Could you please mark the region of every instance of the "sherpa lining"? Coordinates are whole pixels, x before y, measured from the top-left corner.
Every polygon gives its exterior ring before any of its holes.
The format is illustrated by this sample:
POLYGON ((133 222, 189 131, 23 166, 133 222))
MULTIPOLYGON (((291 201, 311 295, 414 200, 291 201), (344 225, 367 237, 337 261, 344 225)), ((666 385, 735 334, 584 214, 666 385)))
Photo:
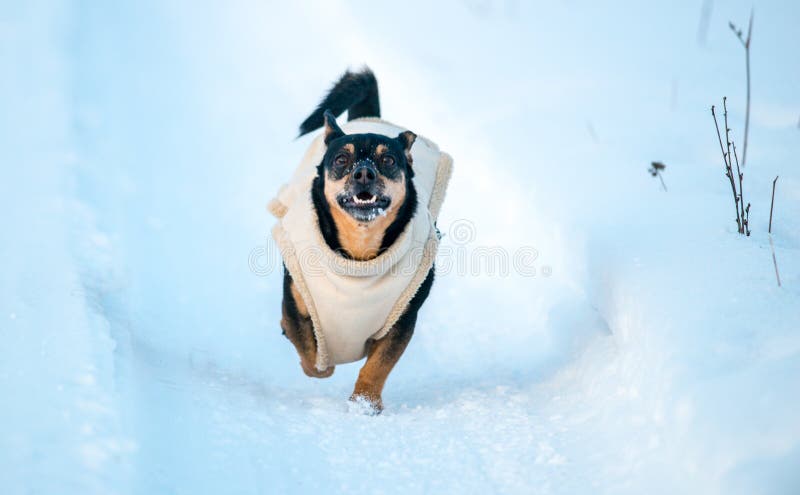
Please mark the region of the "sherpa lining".
MULTIPOLYGON (((382 327, 369 338, 379 339, 385 336, 403 314, 424 281, 433 264, 438 249, 439 239, 434 223, 441 208, 452 171, 453 160, 447 153, 441 152, 435 144, 423 137, 419 137, 428 147, 436 149, 439 153, 434 181, 427 207, 424 211, 417 211, 416 215, 426 215, 430 224, 429 234, 422 252, 420 263, 413 276, 392 307, 382 327)), ((279 221, 272 230, 273 237, 278 245, 287 268, 292 276, 296 287, 307 307, 311 318, 317 342, 317 359, 315 365, 318 370, 323 371, 331 365, 324 330, 321 325, 320 319, 291 240, 279 221)), ((344 258, 328 248, 317 225, 315 232, 316 241, 329 262, 339 268, 366 275, 375 271, 400 248, 401 244, 408 241, 408 227, 388 250, 372 260, 360 261, 344 258)), ((288 211, 289 205, 282 201, 283 196, 291 194, 287 187, 283 185, 274 199, 269 202, 268 209, 276 218, 282 219, 288 211)), ((382 120, 374 118, 361 118, 350 122, 366 121, 400 127, 382 120)), ((313 142, 302 163, 306 162, 313 151, 313 142)))

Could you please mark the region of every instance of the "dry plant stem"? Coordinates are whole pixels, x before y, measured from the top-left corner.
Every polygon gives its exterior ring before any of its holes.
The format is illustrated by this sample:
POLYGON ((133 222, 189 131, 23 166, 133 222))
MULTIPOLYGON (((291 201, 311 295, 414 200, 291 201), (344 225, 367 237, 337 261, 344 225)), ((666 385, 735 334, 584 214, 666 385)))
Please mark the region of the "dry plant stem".
POLYGON ((743 156, 741 165, 743 169, 746 164, 746 159, 748 146, 749 124, 751 93, 750 49, 753 21, 753 11, 751 10, 748 26, 748 30, 746 38, 742 38, 742 32, 732 23, 729 24, 731 29, 735 33, 745 50, 746 72, 746 111, 744 133, 744 139, 743 156))
POLYGON ((745 226, 745 232, 747 236, 750 236, 751 232, 749 228, 749 213, 751 205, 748 203, 746 208, 745 209, 745 214, 743 218, 744 228, 745 226))
POLYGON ((770 211, 769 224, 768 233, 772 234, 771 233, 771 230, 773 214, 774 202, 774 197, 775 193, 776 183, 779 177, 777 175, 773 182, 772 195, 770 211))
POLYGON ((781 283, 779 273, 775 252, 774 246, 772 238, 770 233, 769 238, 772 253, 772 257, 776 276, 777 283, 778 287, 781 287, 781 283))
POLYGON ((750 45, 753 21, 753 12, 751 9, 747 38, 745 43, 746 65, 746 111, 744 135, 743 155, 742 162, 742 168, 745 168, 748 145, 749 122, 750 112, 751 89, 750 64, 750 45))
POLYGON ((719 129, 714 106, 712 104, 711 111, 713 117, 718 138, 726 170, 726 175, 729 179, 731 184, 735 205, 737 227, 739 228, 739 232, 741 232, 741 222, 739 214, 738 199, 732 174, 732 168, 730 164, 722 142, 720 130, 719 129))
POLYGON ((744 218, 743 213, 740 217, 739 209, 740 195, 736 190, 735 181, 733 177, 731 147, 732 144, 730 136, 730 129, 728 121, 727 101, 727 97, 723 97, 724 118, 725 130, 726 134, 727 152, 726 156, 727 160, 727 173, 730 180, 734 196, 736 210, 737 212, 737 225, 739 233, 744 233, 744 218))
POLYGON ((751 92, 750 59, 750 43, 752 27, 753 15, 751 10, 747 40, 745 44, 746 64, 746 110, 744 136, 742 167, 745 168, 748 145, 749 126, 750 108, 751 92))
POLYGON ((731 142, 733 149, 734 158, 737 166, 737 173, 739 181, 739 194, 742 223, 746 235, 750 236, 749 223, 749 214, 750 204, 748 203, 746 209, 743 194, 743 174, 740 170, 738 157, 736 149, 735 142, 731 142))
POLYGON ((661 182, 661 184, 665 192, 667 192, 667 188, 660 173, 657 174, 661 182))
POLYGON ((778 175, 773 181, 772 195, 770 211, 770 215, 768 233, 772 254, 773 263, 775 271, 778 287, 781 287, 781 283, 779 273, 775 252, 773 241, 771 235, 771 230, 773 214, 774 203, 774 199, 776 184, 779 177, 778 175))

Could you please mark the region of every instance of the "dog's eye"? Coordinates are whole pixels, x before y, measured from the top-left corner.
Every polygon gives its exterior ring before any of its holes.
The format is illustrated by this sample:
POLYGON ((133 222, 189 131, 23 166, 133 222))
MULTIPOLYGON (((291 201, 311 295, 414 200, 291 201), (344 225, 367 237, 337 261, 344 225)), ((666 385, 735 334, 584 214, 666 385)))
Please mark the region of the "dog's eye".
POLYGON ((334 164, 338 166, 346 166, 349 162, 349 155, 344 153, 341 153, 334 158, 334 164))
POLYGON ((387 167, 391 167, 395 164, 395 160, 393 156, 389 155, 384 155, 381 161, 383 166, 387 167))

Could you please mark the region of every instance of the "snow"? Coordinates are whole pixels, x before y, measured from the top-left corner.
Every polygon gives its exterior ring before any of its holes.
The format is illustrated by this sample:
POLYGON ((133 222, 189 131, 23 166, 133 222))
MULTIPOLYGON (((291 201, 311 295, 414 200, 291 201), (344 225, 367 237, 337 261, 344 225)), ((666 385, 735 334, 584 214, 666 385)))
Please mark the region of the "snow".
POLYGON ((730 198, 709 109, 727 95, 737 141, 744 117, 744 55, 726 22, 746 23, 750 3, 713 3, 707 34, 697 30, 703 3, 601 5, 583 0, 535 6, 513 1, 397 5, 385 10, 366 2, 269 5, 246 1, 214 6, 187 2, 79 3, 41 0, 0 6, 0 158, 1 254, 0 313, 0 485, 3 493, 416 493, 796 493, 800 488, 800 333, 800 172, 797 167, 800 63, 793 52, 800 9, 794 2, 763 1, 755 6, 752 119, 744 193, 752 203, 751 238, 736 235, 730 198), (380 81, 384 116, 436 141, 455 158, 455 172, 439 222, 443 235, 438 277, 411 344, 387 383, 384 414, 372 417, 347 401, 360 366, 339 366, 330 380, 307 379, 279 328, 281 279, 266 203, 292 171, 312 136, 293 141, 297 126, 338 73, 368 62, 380 81), (772 238, 783 284, 777 287, 767 227, 772 180, 778 175, 772 238), (655 159, 665 163, 666 193, 646 169, 655 159))

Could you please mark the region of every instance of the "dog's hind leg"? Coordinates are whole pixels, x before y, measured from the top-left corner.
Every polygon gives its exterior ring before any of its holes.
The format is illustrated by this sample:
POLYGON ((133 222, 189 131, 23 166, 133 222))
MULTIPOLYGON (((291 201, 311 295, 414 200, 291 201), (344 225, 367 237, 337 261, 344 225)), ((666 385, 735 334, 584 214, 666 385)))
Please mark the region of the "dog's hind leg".
POLYGON ((308 377, 325 378, 331 376, 334 371, 334 366, 322 371, 318 370, 315 365, 317 356, 317 344, 312 322, 306 306, 296 288, 289 272, 284 267, 284 292, 281 325, 283 333, 294 346, 300 358, 303 371, 308 377))
POLYGON ((388 376, 406 348, 413 335, 417 317, 417 313, 429 295, 435 277, 435 269, 432 267, 415 295, 410 302, 405 312, 386 335, 378 340, 368 340, 366 348, 367 360, 361 370, 350 399, 354 401, 364 400, 368 402, 377 413, 383 410, 381 394, 388 376))

